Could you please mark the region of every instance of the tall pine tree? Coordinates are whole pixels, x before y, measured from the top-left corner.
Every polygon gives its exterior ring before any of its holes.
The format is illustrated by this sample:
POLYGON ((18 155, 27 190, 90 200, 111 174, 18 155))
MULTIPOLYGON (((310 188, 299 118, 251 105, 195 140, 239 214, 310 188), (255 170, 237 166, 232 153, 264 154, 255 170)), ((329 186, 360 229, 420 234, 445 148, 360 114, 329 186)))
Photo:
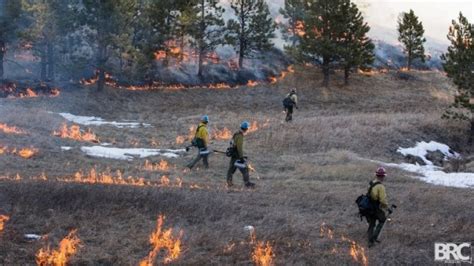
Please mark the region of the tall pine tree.
POLYGON ((362 67, 367 67, 373 63, 375 56, 373 51, 375 47, 371 40, 367 35, 370 29, 370 28, 364 19, 356 4, 352 3, 348 0, 343 3, 342 10, 344 19, 345 17, 346 30, 341 39, 341 43, 342 47, 341 52, 341 63, 343 67, 345 75, 345 84, 349 84, 349 77, 352 70, 362 67))
POLYGON ((344 14, 342 11, 344 0, 307 0, 306 7, 307 12, 304 18, 304 27, 305 34, 301 41, 300 50, 305 59, 312 62, 316 61, 320 63, 324 77, 323 86, 328 86, 331 69, 335 63, 340 59, 341 49, 341 39, 347 30, 345 22, 344 14))
POLYGON ((291 55, 295 56, 295 52, 297 44, 299 44, 300 38, 305 35, 304 29, 303 20, 305 12, 304 0, 285 0, 284 8, 281 8, 279 12, 283 15, 283 18, 287 21, 279 24, 280 29, 284 40, 290 44, 285 46, 285 50, 291 55))
POLYGON ((223 39, 222 35, 223 31, 223 27, 225 23, 221 16, 225 10, 219 6, 219 0, 198 0, 194 7, 196 13, 194 25, 191 31, 191 36, 193 37, 192 46, 195 47, 198 53, 198 76, 202 78, 203 72, 203 63, 208 54, 214 50, 216 46, 223 43, 223 39))
POLYGON ((0 82, 4 77, 4 58, 7 51, 7 46, 9 42, 15 39, 17 26, 17 20, 19 19, 21 11, 21 2, 17 0, 4 0, 0 2, 0 82))
POLYGON ((407 58, 407 66, 408 70, 411 70, 412 64, 415 59, 421 59, 422 62, 425 62, 425 52, 423 44, 427 41, 423 36, 424 34, 424 30, 421 20, 420 22, 412 9, 407 13, 402 13, 398 21, 398 29, 399 35, 398 40, 403 44, 407 58))
POLYGON ((458 91, 454 104, 447 110, 443 117, 446 118, 458 119, 470 121, 470 132, 469 143, 472 143, 474 136, 474 105, 471 100, 474 96, 474 26, 460 13, 458 21, 453 20, 447 37, 451 44, 448 48, 448 52, 442 55, 443 65, 444 69, 449 77, 457 87, 458 91))
POLYGON ((231 0, 231 6, 237 19, 233 19, 229 20, 227 25, 228 33, 226 36, 227 41, 235 47, 239 55, 239 68, 243 67, 244 58, 252 58, 259 52, 272 48, 273 44, 270 39, 274 37, 274 31, 276 26, 270 14, 269 8, 265 0, 231 0))

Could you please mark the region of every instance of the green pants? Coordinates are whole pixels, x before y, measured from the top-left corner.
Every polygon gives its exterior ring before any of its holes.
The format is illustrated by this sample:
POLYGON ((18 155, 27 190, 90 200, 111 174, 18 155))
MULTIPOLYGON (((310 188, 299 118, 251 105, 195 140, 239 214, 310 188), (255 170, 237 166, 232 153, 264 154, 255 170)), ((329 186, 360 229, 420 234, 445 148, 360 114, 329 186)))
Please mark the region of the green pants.
POLYGON ((383 227, 386 220, 386 216, 384 211, 379 208, 378 208, 373 215, 367 216, 366 217, 367 221, 369 224, 368 233, 368 240, 371 244, 372 243, 377 239, 383 227), (378 220, 378 225, 377 223, 378 220))
POLYGON ((233 175, 237 169, 239 169, 243 176, 244 183, 247 184, 249 181, 249 169, 247 168, 238 168, 234 165, 235 163, 238 159, 236 158, 232 158, 230 162, 229 167, 227 174, 227 181, 232 183, 233 175))
POLYGON ((191 169, 202 159, 204 164, 204 166, 206 169, 209 168, 208 158, 209 154, 203 154, 205 155, 200 154, 200 150, 198 148, 198 153, 194 160, 190 162, 187 166, 191 169))

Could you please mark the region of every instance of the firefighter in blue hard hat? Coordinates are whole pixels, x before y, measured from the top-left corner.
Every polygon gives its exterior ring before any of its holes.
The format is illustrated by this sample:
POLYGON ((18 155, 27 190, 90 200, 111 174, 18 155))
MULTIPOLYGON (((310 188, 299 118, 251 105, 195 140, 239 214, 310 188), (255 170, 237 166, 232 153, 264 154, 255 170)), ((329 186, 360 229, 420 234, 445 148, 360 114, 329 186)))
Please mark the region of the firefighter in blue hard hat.
POLYGON ((232 181, 233 175, 238 168, 243 176, 244 183, 247 188, 252 188, 256 185, 254 183, 250 182, 249 178, 249 168, 244 155, 243 147, 244 141, 244 137, 250 126, 250 122, 245 121, 241 123, 240 130, 234 134, 231 143, 231 158, 227 175, 227 183, 228 187, 234 186, 232 181))
POLYGON ((192 142, 192 145, 197 147, 198 149, 198 154, 196 158, 188 164, 188 168, 192 169, 202 158, 204 165, 205 169, 209 168, 208 158, 209 154, 210 153, 208 149, 209 139, 209 135, 208 131, 207 126, 209 122, 209 117, 206 115, 204 115, 201 120, 200 124, 198 126, 196 131, 195 136, 192 142))

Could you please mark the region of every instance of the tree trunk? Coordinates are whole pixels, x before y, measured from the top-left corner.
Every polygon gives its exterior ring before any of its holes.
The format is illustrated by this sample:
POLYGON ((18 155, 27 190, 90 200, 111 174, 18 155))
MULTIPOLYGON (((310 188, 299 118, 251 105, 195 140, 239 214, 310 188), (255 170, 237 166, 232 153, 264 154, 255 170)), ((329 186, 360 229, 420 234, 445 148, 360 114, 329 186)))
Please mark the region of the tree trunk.
POLYGON ((349 85, 350 67, 349 69, 349 67, 345 67, 344 72, 344 83, 346 86, 349 85))
POLYGON ((40 77, 41 81, 45 81, 47 77, 47 47, 42 47, 42 49, 40 57, 41 62, 40 63, 40 77))
POLYGON ((52 42, 48 42, 47 47, 48 68, 48 71, 47 76, 49 80, 54 80, 54 64, 55 66, 54 57, 54 46, 52 42))
POLYGON ((105 71, 106 53, 106 49, 105 45, 101 42, 99 40, 99 46, 98 65, 98 76, 97 89, 98 91, 102 91, 104 89, 105 83, 105 71))
POLYGON ((4 62, 4 58, 6 51, 5 43, 1 40, 0 41, 0 81, 2 81, 4 77, 4 65, 3 67, 4 62))
POLYGON ((198 72, 198 77, 202 79, 202 72, 204 55, 205 51, 204 50, 204 42, 206 26, 205 23, 205 0, 201 0, 201 12, 200 31, 201 39, 197 41, 199 41, 199 48, 198 46, 199 52, 198 72))
POLYGON ((328 87, 329 85, 329 78, 330 72, 328 59, 327 58, 323 58, 322 70, 324 78, 323 79, 323 85, 324 87, 328 87))
POLYGON ((468 144, 471 145, 473 144, 474 136, 474 115, 471 111, 471 120, 470 135, 468 140, 468 144))
POLYGON ((245 42, 246 37, 244 36, 245 30, 245 22, 244 3, 245 3, 243 0, 241 4, 240 21, 241 19, 240 24, 241 27, 239 39, 239 68, 242 69, 243 67, 243 62, 245 53, 246 45, 246 40, 245 42))
POLYGON ((411 70, 412 60, 412 55, 410 51, 408 53, 407 64, 407 68, 409 72, 411 70))

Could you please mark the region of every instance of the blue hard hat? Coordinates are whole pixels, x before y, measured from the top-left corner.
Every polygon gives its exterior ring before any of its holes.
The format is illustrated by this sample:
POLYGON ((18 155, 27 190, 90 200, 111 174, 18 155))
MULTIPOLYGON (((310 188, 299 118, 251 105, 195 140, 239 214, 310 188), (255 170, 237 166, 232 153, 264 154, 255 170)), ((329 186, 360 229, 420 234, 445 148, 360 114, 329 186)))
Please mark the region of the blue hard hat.
POLYGON ((201 120, 203 121, 201 122, 207 122, 208 123, 209 122, 209 118, 208 115, 204 115, 201 120))
POLYGON ((249 128, 250 127, 250 123, 247 121, 245 121, 241 123, 241 129, 244 129, 245 130, 249 128))

